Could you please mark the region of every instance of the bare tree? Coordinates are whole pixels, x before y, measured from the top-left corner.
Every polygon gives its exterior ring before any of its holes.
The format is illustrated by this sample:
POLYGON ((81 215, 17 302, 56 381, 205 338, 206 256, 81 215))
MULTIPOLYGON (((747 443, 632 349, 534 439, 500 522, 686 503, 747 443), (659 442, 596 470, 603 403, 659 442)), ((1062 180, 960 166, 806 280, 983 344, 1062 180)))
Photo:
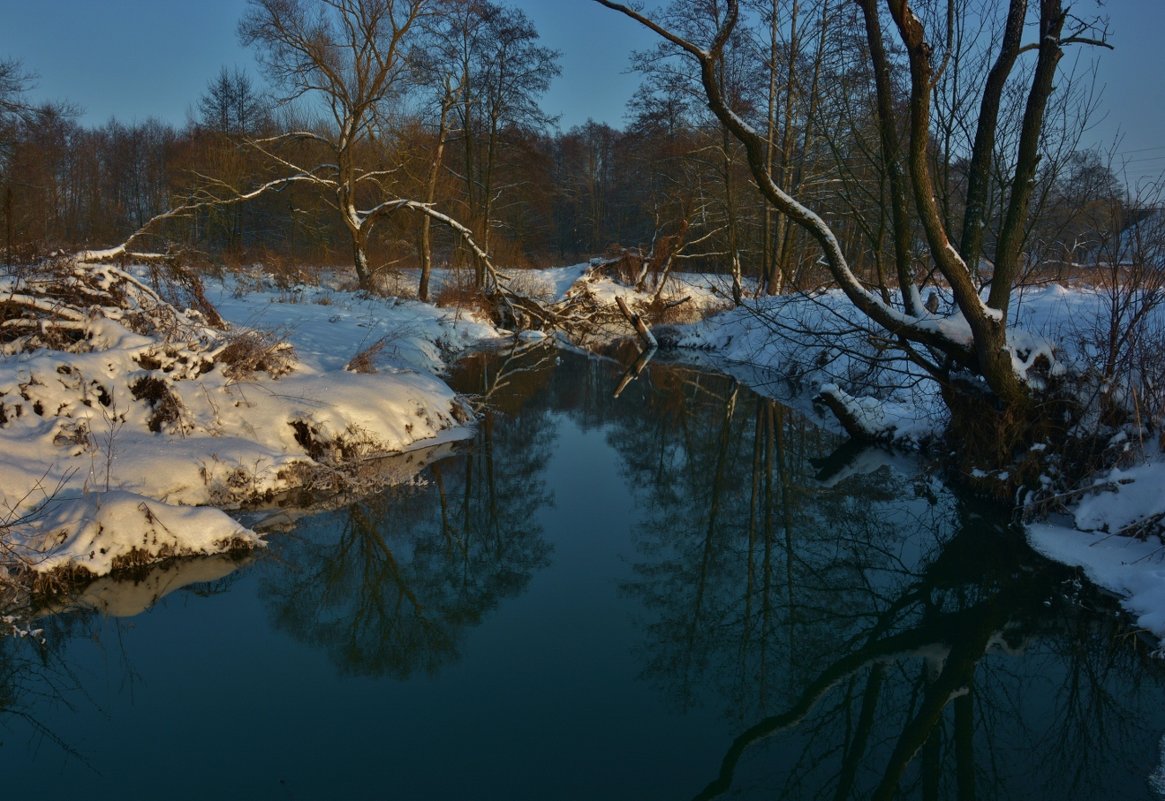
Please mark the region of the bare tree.
POLYGON ((206 92, 198 99, 199 124, 205 129, 236 137, 256 135, 263 126, 270 112, 264 100, 256 91, 249 76, 238 68, 229 70, 224 66, 218 75, 209 84, 206 92))
MULTIPOLYGON (((819 214, 781 188, 767 167, 767 139, 734 111, 721 90, 717 69, 739 17, 739 3, 729 0, 723 21, 705 45, 681 36, 633 8, 608 0, 595 1, 634 19, 683 50, 697 62, 708 105, 723 125, 745 146, 751 172, 765 198, 817 241, 834 280, 852 303, 877 326, 896 338, 902 350, 940 383, 955 427, 978 432, 977 440, 993 449, 985 455, 1005 459, 1013 447, 1032 434, 1038 382, 1032 370, 1035 354, 1021 350, 1008 337, 1007 315, 1010 292, 1022 264, 1020 248, 1040 156, 1039 142, 1058 64, 1065 46, 1074 42, 1103 43, 1103 35, 1092 35, 1093 25, 1071 17, 1064 0, 1039 0, 1030 10, 1028 0, 1013 0, 1008 9, 1024 19, 1034 16, 1038 40, 1020 49, 1034 53, 1035 65, 1020 72, 1011 56, 1011 39, 1004 36, 996 62, 1003 75, 1026 84, 1026 101, 1014 158, 1014 177, 995 255, 995 276, 988 301, 981 300, 972 270, 980 254, 961 252, 938 206, 930 162, 933 87, 945 64, 934 64, 934 54, 945 52, 941 42, 937 46, 910 0, 887 0, 884 10, 899 46, 905 50, 909 84, 904 161, 910 194, 903 202, 918 217, 930 259, 951 289, 956 309, 947 325, 921 308, 918 285, 908 271, 899 271, 898 284, 902 308, 866 287, 854 272, 834 231, 819 214)), ((882 156, 892 175, 898 158, 893 137, 899 124, 889 79, 894 73, 882 28, 884 15, 873 0, 857 0, 863 13, 872 69, 877 79, 876 117, 882 136, 882 156)), ((991 88, 982 93, 977 126, 988 133, 996 129, 999 117, 991 88)), ((822 399, 841 412, 844 400, 826 395, 822 399)), ((984 146, 977 137, 972 162, 984 146)))
POLYGON ((616 172, 616 146, 621 134, 609 126, 589 119, 585 124, 573 128, 558 138, 556 145, 558 174, 555 181, 558 198, 559 254, 564 257, 569 244, 569 253, 597 252, 611 241, 609 218, 616 172))
MULTIPOLYGON (((433 45, 433 67, 459 87, 458 103, 452 109, 462 161, 458 166, 465 188, 465 217, 485 251, 490 251, 500 201, 514 189, 500 174, 506 147, 526 133, 542 131, 551 121, 537 103, 559 71, 558 53, 538 44, 538 32, 523 11, 484 0, 441 0, 441 14, 433 45)), ((484 265, 476 264, 475 281, 479 287, 485 282, 484 265)))
POLYGON ((329 194, 350 236, 356 277, 363 288, 371 288, 373 275, 366 250, 371 232, 379 218, 402 205, 394 198, 385 199, 386 182, 392 177, 392 167, 366 167, 364 148, 371 143, 378 107, 402 88, 398 84, 405 68, 403 56, 406 40, 426 6, 427 0, 321 0, 317 4, 299 0, 252 0, 238 30, 244 43, 257 48, 263 65, 274 84, 285 88, 285 101, 297 99, 318 103, 327 121, 319 130, 294 130, 272 138, 252 140, 252 144, 290 174, 289 180, 308 183, 329 194), (309 143, 307 160, 284 146, 295 143, 309 143), (315 160, 321 153, 326 161, 315 160))
POLYGON ((14 59, 0 61, 0 181, 3 185, 3 199, 0 209, 4 217, 5 249, 7 263, 12 264, 14 233, 15 229, 13 192, 10 161, 12 146, 15 140, 18 123, 30 115, 31 109, 23 98, 32 77, 23 70, 21 63, 14 59))
MULTIPOLYGON (((431 206, 435 203, 438 183, 444 164, 445 149, 449 133, 449 117, 452 109, 458 98, 459 91, 446 80, 439 104, 439 119, 437 135, 425 188, 425 202, 431 206)), ((421 236, 419 248, 421 267, 418 288, 418 298, 423 301, 428 301, 430 276, 432 267, 432 237, 431 233, 432 217, 426 214, 422 221, 421 236)))
MULTIPOLYGON (((768 37, 766 64, 769 75, 765 108, 765 166, 783 191, 792 195, 799 194, 810 172, 807 168, 808 156, 816 136, 827 34, 835 12, 834 3, 824 0, 815 18, 807 19, 798 0, 753 0, 765 21, 768 37)), ((763 212, 762 255, 762 288, 768 294, 779 294, 793 276, 794 237, 786 216, 780 215, 773 219, 775 209, 767 205, 763 212)))
MULTIPOLYGON (((32 74, 25 71, 21 63, 15 59, 0 60, 0 126, 10 126, 16 119, 26 118, 31 109, 24 96, 34 78, 32 74)), ((0 128, 1 134, 5 128, 0 128)))

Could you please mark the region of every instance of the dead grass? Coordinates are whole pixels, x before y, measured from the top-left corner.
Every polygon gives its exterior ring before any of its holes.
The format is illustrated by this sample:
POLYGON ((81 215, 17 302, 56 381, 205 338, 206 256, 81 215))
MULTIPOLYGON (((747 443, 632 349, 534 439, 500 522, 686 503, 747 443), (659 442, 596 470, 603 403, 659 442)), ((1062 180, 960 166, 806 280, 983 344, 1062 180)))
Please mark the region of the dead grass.
POLYGON ((45 605, 51 601, 76 592, 98 577, 82 565, 64 565, 45 572, 30 571, 25 577, 33 603, 34 608, 45 605))
POLYGON ((372 344, 356 353, 345 366, 345 370, 361 374, 374 374, 378 372, 375 366, 375 359, 384 349, 388 343, 388 337, 382 337, 372 344))
POLYGON ((278 378, 291 372, 294 364, 294 350, 292 345, 273 332, 251 329, 247 329, 232 335, 228 340, 214 355, 224 375, 233 380, 243 379, 259 373, 265 373, 272 378, 278 378))
POLYGON ((168 382, 151 374, 140 377, 130 385, 130 390, 135 400, 145 400, 151 408, 151 413, 147 421, 150 432, 175 431, 184 432, 185 428, 183 420, 183 406, 171 389, 168 382))
POLYGON ((440 289, 436 297, 436 306, 444 308, 457 308, 462 310, 479 312, 487 316, 491 316, 493 312, 493 305, 483 291, 471 285, 467 286, 450 283, 440 289))

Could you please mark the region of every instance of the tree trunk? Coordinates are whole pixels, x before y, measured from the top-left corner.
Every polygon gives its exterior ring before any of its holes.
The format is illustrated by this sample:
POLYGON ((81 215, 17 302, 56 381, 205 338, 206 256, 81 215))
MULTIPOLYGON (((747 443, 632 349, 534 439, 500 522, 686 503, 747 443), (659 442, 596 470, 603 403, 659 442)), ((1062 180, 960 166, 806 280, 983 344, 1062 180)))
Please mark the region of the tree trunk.
MULTIPOLYGON (((442 101, 436 147, 427 183, 425 202, 431 205, 435 202, 437 185, 440 174, 448 132, 447 122, 453 101, 453 93, 447 82, 442 101)), ((423 214, 422 219, 420 250, 420 274, 418 290, 418 299, 424 302, 429 301, 429 287, 432 263, 431 246, 431 217, 423 214)))
POLYGON ((742 273, 739 250, 737 218, 732 177, 731 137, 725 128, 722 132, 722 159, 727 225, 728 246, 732 275, 732 294, 734 305, 739 306, 743 300, 742 273))
POLYGON ((359 288, 370 292, 374 290, 366 252, 366 234, 362 229, 352 231, 353 260, 359 288))
MULTIPOLYGON (((778 0, 772 0, 769 23, 769 82, 767 100, 765 151, 765 166, 767 173, 772 174, 776 145, 777 105, 778 81, 777 62, 779 45, 778 28, 778 0)), ((776 259, 775 237, 773 232, 775 211, 769 203, 763 203, 762 256, 762 266, 761 287, 766 294, 779 294, 779 288, 774 290, 776 259)))
POLYGON ((995 153, 995 143, 999 112, 1004 89, 1019 54, 1028 0, 1010 0, 1000 52, 988 75, 980 106, 975 137, 968 172, 963 226, 961 234, 960 252, 976 272, 982 255, 983 226, 986 217, 988 188, 990 184, 990 171, 995 153))
POLYGON ((885 50, 875 0, 859 0, 865 20, 865 26, 874 72, 878 110, 877 117, 883 167, 887 176, 891 201, 891 221, 896 273, 905 311, 911 315, 918 315, 921 311, 916 304, 917 294, 911 272, 909 248, 912 240, 897 128, 897 118, 893 111, 893 93, 889 62, 885 50))
POLYGON ((1062 55, 1061 34, 1067 15, 1062 8, 1062 0, 1040 0, 1040 43, 1036 68, 1025 107, 1010 202, 1002 225, 996 252, 995 270, 987 305, 1000 311, 1006 321, 1012 285, 1020 271, 1020 252, 1028 219, 1028 210, 1034 187, 1039 157, 1039 142, 1043 127, 1044 114, 1053 89, 1053 81, 1057 65, 1062 55))

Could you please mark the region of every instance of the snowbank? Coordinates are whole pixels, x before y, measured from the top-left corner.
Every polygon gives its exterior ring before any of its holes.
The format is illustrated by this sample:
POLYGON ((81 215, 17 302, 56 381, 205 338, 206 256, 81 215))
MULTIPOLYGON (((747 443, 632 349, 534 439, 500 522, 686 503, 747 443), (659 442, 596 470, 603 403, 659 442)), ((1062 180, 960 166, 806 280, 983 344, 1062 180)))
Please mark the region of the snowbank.
POLYGON ((1165 562, 1160 541, 1147 541, 1094 531, 1081 531, 1071 527, 1037 523, 1028 526, 1028 540, 1035 549, 1049 558, 1066 564, 1078 566, 1093 583, 1118 595, 1123 605, 1132 615, 1138 627, 1165 641, 1165 562))
POLYGON ((93 575, 104 575, 115 569, 139 566, 162 558, 213 554, 256 547, 261 543, 258 536, 218 509, 207 507, 182 507, 151 500, 132 492, 111 490, 69 498, 53 499, 24 527, 20 545, 34 560, 35 569, 43 573, 63 569, 83 568, 93 575))
MULTIPOLYGON (((750 299, 742 306, 679 328, 675 344, 691 358, 728 371, 765 393, 806 411, 815 398, 842 412, 872 440, 919 442, 941 431, 948 419, 936 385, 868 330, 862 318, 839 291, 750 299)), ((1151 526, 1165 518, 1165 455, 1148 443, 1138 448, 1146 462, 1096 479, 1096 490, 1077 501, 1071 525, 1036 524, 1029 527, 1031 545, 1052 559, 1081 567, 1093 582, 1119 595, 1142 627, 1165 642, 1165 548, 1151 526), (1118 536, 1117 532, 1150 534, 1147 540, 1118 536)), ((1091 382, 1102 357, 1103 325, 1111 298, 1101 290, 1050 285, 1018 291, 1012 300, 1013 329, 1008 338, 1016 370, 1032 384, 1067 372, 1091 382)), ((935 316, 935 325, 954 335, 965 323, 957 316, 935 316)), ((1157 308, 1155 326, 1165 329, 1164 310, 1157 308)), ((940 306, 951 309, 950 298, 941 298, 940 306)), ((830 426, 828 417, 818 415, 817 419, 830 426)))
POLYGON ((100 576, 115 568, 178 555, 208 554, 258 544, 257 536, 210 507, 234 508, 306 486, 334 489, 378 474, 358 465, 381 456, 468 435, 469 412, 437 374, 451 355, 482 339, 501 335, 491 324, 461 312, 390 298, 372 298, 318 287, 292 292, 262 285, 241 288, 232 280, 210 290, 219 312, 235 326, 228 330, 209 324, 205 315, 168 304, 137 274, 106 265, 55 264, 32 276, 0 276, 0 297, 8 297, 0 347, 0 521, 25 567, 41 572, 78 568, 100 576))
POLYGON ((1080 567, 1092 582, 1118 595, 1139 626, 1165 642, 1165 545, 1157 535, 1141 538, 1127 535, 1150 521, 1165 518, 1165 460, 1158 454, 1153 461, 1124 470, 1116 469, 1098 481, 1096 491, 1080 501, 1074 508, 1070 526, 1041 523, 1028 525, 1028 538, 1033 547, 1051 559, 1080 567))
MULTIPOLYGON (((680 350, 698 352, 722 363, 727 370, 766 394, 809 412, 812 400, 824 394, 846 408, 856 421, 864 422, 869 439, 917 442, 940 432, 946 421, 945 409, 933 386, 920 369, 873 337, 859 314, 839 290, 815 293, 750 298, 741 306, 679 328, 675 343, 680 350)), ((830 415, 816 415, 822 425, 837 425, 830 415)))

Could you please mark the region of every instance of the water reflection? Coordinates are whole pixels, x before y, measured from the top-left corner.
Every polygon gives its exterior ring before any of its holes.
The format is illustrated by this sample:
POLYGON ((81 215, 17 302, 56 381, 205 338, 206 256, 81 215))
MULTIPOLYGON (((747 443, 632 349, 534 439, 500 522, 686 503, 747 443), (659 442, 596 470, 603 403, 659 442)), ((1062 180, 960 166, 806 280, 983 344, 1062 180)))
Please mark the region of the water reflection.
MULTIPOLYGON (((275 650, 271 664, 288 666, 283 695, 265 706, 263 686, 230 695, 229 716, 249 724, 286 706, 314 730, 334 732, 322 765, 365 751, 405 754, 382 795, 453 798, 442 781, 462 767, 480 798, 1016 798, 1154 797, 1146 782, 1165 723, 1162 668, 1128 635, 1112 604, 1064 570, 1032 555, 998 510, 953 492, 932 476, 853 467, 853 455, 838 455, 839 438, 730 379, 654 361, 614 399, 622 369, 613 363, 536 347, 468 360, 453 378, 484 410, 477 439, 456 455, 431 464, 412 482, 300 522, 229 580, 197 583, 163 599, 148 616, 174 614, 180 599, 191 627, 219 603, 218 624, 249 614, 245 625, 223 654, 204 668, 209 678, 240 671, 239 662, 275 650), (611 496, 578 498, 587 477, 560 466, 579 463, 580 449, 599 449, 616 480, 601 484, 611 496), (579 650, 530 638, 530 632, 618 652, 586 664, 602 679, 578 682, 579 650), (565 508, 614 507, 620 530, 599 532, 593 518, 555 516, 556 502, 565 508), (595 633, 557 623, 579 609, 594 619, 595 633), (593 549, 618 551, 579 566, 593 549), (334 672, 382 680, 338 681, 334 672), (313 669, 311 651, 328 655, 313 669)), ((53 618, 48 652, 0 639, 0 709, 38 721, 51 702, 62 708, 86 694, 56 650, 71 637, 82 643, 99 629, 92 611, 53 618), (61 697, 36 707, 34 692, 61 697)), ((210 678, 173 711, 190 729, 214 730, 221 722, 201 722, 198 703, 224 690, 210 678)), ((377 758, 347 761, 349 796, 388 781, 377 758)), ((276 723, 248 740, 270 745, 269 761, 293 752, 301 732, 276 723)), ((322 768, 298 776, 301 796, 338 779, 322 768)), ((143 696, 165 673, 156 657, 140 685, 143 696)), ((136 653, 150 663, 158 644, 142 641, 136 653)), ((120 731, 110 741, 133 743, 142 732, 120 731)), ((55 714, 52 731, 69 731, 68 715, 55 714)), ((134 677, 128 648, 118 681, 134 677)), ((203 633, 207 651, 223 639, 203 633)))
POLYGON ((42 608, 37 612, 37 619, 76 610, 91 610, 108 617, 132 617, 144 613, 169 594, 184 589, 203 595, 227 592, 232 582, 231 575, 255 559, 253 554, 239 555, 219 555, 170 560, 134 571, 132 576, 104 576, 93 581, 74 596, 62 602, 42 608))
POLYGON ((553 499, 540 474, 554 446, 554 432, 544 411, 523 412, 514 401, 550 374, 545 350, 510 355, 500 367, 482 356, 461 365, 461 381, 479 388, 486 399, 475 444, 461 455, 430 466, 426 481, 406 487, 397 487, 304 523, 289 539, 272 543, 279 563, 267 573, 261 587, 277 626, 300 640, 326 650, 343 672, 405 679, 417 672, 430 675, 459 658, 458 644, 466 628, 474 626, 502 600, 520 594, 535 571, 547 564, 551 549, 538 522, 538 509, 553 499))
POLYGON ((886 468, 836 481, 819 481, 817 467, 834 443, 796 414, 765 398, 748 397, 733 381, 671 369, 653 375, 656 394, 641 406, 642 414, 614 418, 609 439, 619 450, 646 517, 636 526, 636 578, 623 588, 643 606, 643 675, 682 708, 715 704, 740 727, 714 779, 696 797, 958 798, 1017 797, 1019 786, 1049 799, 1144 793, 1162 723, 1143 720, 1146 700, 1133 686, 1151 673, 1153 704, 1161 702, 1160 669, 1128 640, 1119 641, 1116 620, 1084 608, 1074 576, 1031 555, 997 510, 961 497, 933 479, 906 479, 886 468))

